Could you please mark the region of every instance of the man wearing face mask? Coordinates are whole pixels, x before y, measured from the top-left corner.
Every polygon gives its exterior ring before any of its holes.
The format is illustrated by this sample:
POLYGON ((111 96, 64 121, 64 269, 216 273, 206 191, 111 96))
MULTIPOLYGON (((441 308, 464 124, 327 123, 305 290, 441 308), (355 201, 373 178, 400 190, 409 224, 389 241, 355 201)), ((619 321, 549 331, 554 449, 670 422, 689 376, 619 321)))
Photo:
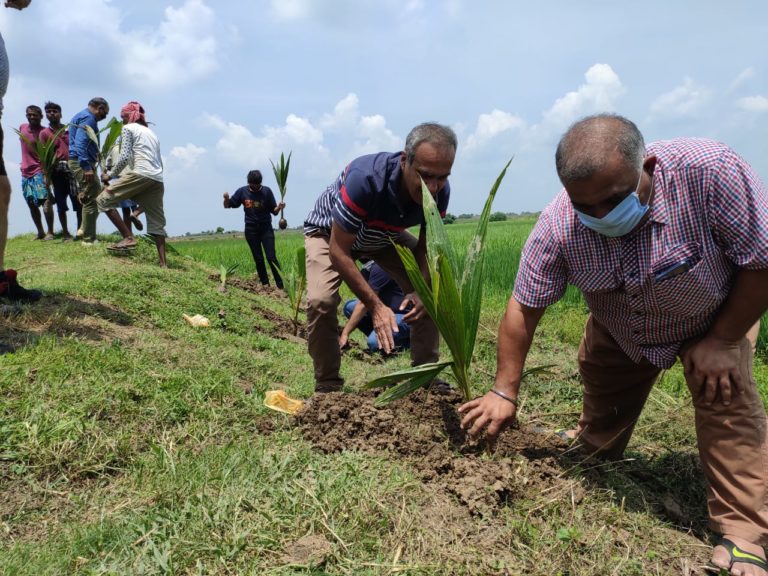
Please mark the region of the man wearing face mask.
POLYGON ((564 188, 541 215, 523 251, 515 288, 499 330, 495 384, 491 392, 462 406, 462 425, 474 437, 484 429, 491 440, 515 419, 522 369, 537 325, 546 308, 560 299, 569 283, 580 288, 591 311, 577 358, 584 388, 583 411, 575 429, 568 434, 590 451, 611 459, 621 457, 649 393, 659 373, 681 359, 693 401, 700 458, 708 482, 707 495, 711 528, 723 536, 713 553, 711 564, 745 576, 768 576, 763 547, 768 541, 768 438, 766 415, 751 369, 758 322, 768 307, 768 191, 750 166, 724 144, 702 139, 679 139, 654 143, 646 148, 636 125, 621 116, 601 114, 577 121, 560 140, 555 163, 564 188))

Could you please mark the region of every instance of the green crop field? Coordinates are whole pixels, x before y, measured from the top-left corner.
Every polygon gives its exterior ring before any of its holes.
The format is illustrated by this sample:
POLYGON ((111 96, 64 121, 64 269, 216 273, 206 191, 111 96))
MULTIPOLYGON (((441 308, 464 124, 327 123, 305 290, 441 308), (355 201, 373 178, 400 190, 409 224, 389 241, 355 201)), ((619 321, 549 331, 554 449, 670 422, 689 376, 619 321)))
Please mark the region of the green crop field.
MULTIPOLYGON (((281 389, 293 398, 310 399, 313 388, 312 366, 304 343, 280 332, 277 319, 289 317, 289 301, 278 294, 248 292, 233 285, 223 294, 215 278, 221 265, 239 264, 233 279, 253 276, 254 267, 244 238, 172 240, 168 271, 157 267, 154 248, 142 242, 133 256, 113 256, 101 247, 36 242, 28 235, 9 240, 7 265, 18 269, 25 284, 43 289, 45 297, 13 318, 0 318, 0 340, 18 348, 0 361, 0 574, 19 575, 406 575, 700 574, 713 539, 707 528, 702 475, 698 465, 692 406, 679 365, 665 372, 651 394, 622 462, 597 463, 545 442, 515 445, 514 450, 480 451, 445 432, 456 418, 452 405, 408 404, 377 411, 360 389, 366 381, 410 365, 406 354, 385 361, 354 350, 343 357, 346 408, 328 412, 325 425, 351 431, 334 451, 323 449, 316 439, 326 432, 307 429, 306 422, 264 408, 265 391, 281 389), (407 417, 414 426, 397 428, 386 443, 375 443, 374 431, 407 417), (192 328, 181 315, 201 314, 212 320, 210 328, 192 328), (424 451, 404 455, 406 439, 424 440, 424 451), (349 413, 357 402, 368 411, 349 413)), ((517 435, 536 425, 548 430, 574 425, 582 399, 575 356, 587 313, 579 294, 571 289, 563 300, 545 313, 529 358, 530 365, 554 364, 551 370, 526 380, 521 392, 517 435)), ((473 376, 473 393, 481 394, 493 383, 497 327, 512 288, 521 249, 533 219, 491 223, 487 245, 488 265, 473 376)), ((278 259, 289 268, 302 234, 276 232, 278 259)), ((765 328, 754 373, 764 400, 768 398, 765 328)), ((474 223, 455 223, 447 229, 459 252, 466 245, 474 223)))

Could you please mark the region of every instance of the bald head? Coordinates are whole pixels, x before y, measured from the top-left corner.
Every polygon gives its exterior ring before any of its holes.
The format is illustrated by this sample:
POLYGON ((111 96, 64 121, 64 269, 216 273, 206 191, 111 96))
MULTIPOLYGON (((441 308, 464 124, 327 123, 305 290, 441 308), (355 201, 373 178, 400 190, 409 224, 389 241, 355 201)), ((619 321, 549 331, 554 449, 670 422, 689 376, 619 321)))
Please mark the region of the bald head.
POLYGON ((559 178, 566 188, 569 183, 588 179, 599 172, 618 152, 628 167, 639 170, 645 156, 645 145, 642 135, 635 124, 622 116, 611 114, 599 114, 582 119, 573 124, 562 137, 556 151, 556 166, 559 178))

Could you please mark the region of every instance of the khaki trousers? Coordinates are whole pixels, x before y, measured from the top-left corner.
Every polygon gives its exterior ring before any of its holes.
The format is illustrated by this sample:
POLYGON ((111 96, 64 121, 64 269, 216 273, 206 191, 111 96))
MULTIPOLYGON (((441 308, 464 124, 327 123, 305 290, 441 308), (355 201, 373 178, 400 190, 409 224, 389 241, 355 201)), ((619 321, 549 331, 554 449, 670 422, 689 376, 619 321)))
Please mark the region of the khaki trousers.
POLYGON ((96 237, 96 223, 99 212, 97 206, 96 199, 101 191, 101 185, 96 169, 90 184, 85 183, 84 172, 77 160, 69 159, 68 164, 71 172, 78 186, 79 191, 78 196, 82 206, 82 221, 83 239, 88 240, 94 240, 96 237))
MULTIPOLYGON (((338 341, 339 335, 338 308, 340 301, 339 290, 342 280, 331 264, 329 253, 329 236, 317 234, 305 237, 308 307, 307 312, 308 350, 313 361, 316 389, 332 389, 341 387, 343 380, 340 375, 341 355, 338 341)), ((426 313, 423 319, 411 323, 411 352, 412 366, 437 361, 439 356, 439 333, 432 319, 426 313)), ((406 294, 414 290, 395 249, 393 247, 363 255, 376 261, 398 284, 406 294)), ((416 238, 409 234, 405 245, 415 248, 416 238)), ((356 259, 363 254, 352 254, 356 259)))
MULTIPOLYGON (((768 541, 768 432, 765 409, 758 393, 752 370, 753 348, 757 333, 757 324, 742 341, 741 373, 745 391, 732 397, 731 404, 727 407, 717 398, 710 407, 705 404, 702 396, 693 393, 691 382, 686 378, 693 399, 698 448, 703 471, 708 482, 707 495, 711 529, 718 533, 726 533, 766 545, 768 541)), ((590 450, 612 458, 619 458, 626 447, 643 406, 661 369, 645 361, 638 364, 629 359, 606 329, 590 316, 579 351, 579 365, 584 387, 583 411, 578 424, 579 439, 590 450)))

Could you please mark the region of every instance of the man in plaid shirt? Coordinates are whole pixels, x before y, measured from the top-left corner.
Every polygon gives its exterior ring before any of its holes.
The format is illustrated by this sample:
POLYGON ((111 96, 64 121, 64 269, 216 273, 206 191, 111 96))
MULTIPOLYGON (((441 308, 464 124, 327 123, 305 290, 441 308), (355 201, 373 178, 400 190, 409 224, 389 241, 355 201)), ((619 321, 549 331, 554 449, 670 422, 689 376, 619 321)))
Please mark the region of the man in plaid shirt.
POLYGON ((564 188, 541 215, 524 249, 514 290, 499 330, 497 373, 493 390, 461 407, 463 425, 474 437, 484 429, 491 440, 515 419, 522 368, 537 325, 546 308, 560 299, 569 283, 580 288, 591 311, 577 358, 584 387, 583 409, 576 430, 570 432, 589 450, 610 458, 621 457, 657 375, 680 357, 693 400, 700 458, 708 483, 709 526, 724 537, 713 551, 712 564, 745 576, 767 576, 764 546, 768 541, 768 435, 765 410, 751 370, 759 319, 768 307, 768 192, 751 167, 724 144, 702 139, 681 139, 652 143, 647 149, 636 125, 621 116, 602 114, 576 122, 561 139, 556 154, 557 171, 564 188))

